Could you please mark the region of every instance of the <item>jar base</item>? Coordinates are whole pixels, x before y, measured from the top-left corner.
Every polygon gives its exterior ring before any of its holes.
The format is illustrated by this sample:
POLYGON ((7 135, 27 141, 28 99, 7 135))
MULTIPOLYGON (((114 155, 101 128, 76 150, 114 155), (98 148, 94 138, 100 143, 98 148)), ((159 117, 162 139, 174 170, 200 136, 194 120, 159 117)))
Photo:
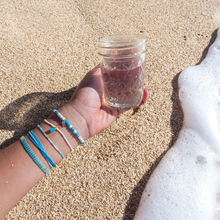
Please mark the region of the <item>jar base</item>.
POLYGON ((114 108, 119 109, 131 109, 136 107, 134 106, 132 106, 124 104, 112 103, 107 103, 108 105, 114 108))
POLYGON ((106 104, 114 108, 119 109, 131 109, 135 108, 139 106, 141 102, 139 102, 139 103, 135 105, 125 104, 118 103, 106 102, 106 104))

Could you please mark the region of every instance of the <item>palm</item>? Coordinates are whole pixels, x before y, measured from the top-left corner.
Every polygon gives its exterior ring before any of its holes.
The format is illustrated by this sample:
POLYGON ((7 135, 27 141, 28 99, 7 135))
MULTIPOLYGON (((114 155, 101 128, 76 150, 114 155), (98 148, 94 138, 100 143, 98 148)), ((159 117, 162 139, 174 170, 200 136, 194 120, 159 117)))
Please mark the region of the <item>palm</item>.
MULTIPOLYGON (((74 107, 82 116, 86 120, 88 127, 90 135, 91 136, 95 135, 109 126, 116 118, 119 115, 126 110, 121 110, 110 107, 105 104, 102 99, 103 95, 103 86, 101 76, 101 70, 99 66, 97 66, 86 75, 77 88, 70 102, 74 107)), ((143 104, 147 99, 147 90, 145 90, 143 101, 143 104)))

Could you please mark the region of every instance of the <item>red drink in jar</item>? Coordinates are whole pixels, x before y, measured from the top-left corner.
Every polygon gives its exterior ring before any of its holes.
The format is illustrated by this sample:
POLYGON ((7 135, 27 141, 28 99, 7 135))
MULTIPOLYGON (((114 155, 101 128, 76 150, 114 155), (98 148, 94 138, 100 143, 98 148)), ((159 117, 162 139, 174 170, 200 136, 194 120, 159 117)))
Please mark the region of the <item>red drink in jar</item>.
POLYGON ((102 57, 101 65, 102 75, 104 90, 104 99, 107 104, 113 107, 118 108, 132 108, 138 106, 142 100, 143 96, 144 83, 145 65, 146 39, 135 36, 114 36, 101 39, 99 45, 99 53, 102 57))
POLYGON ((115 69, 110 69, 104 68, 102 71, 102 76, 104 84, 104 96, 105 102, 109 104, 110 106, 120 108, 130 108, 134 106, 134 107, 139 105, 142 100, 143 96, 143 87, 145 67, 145 63, 143 63, 143 64, 139 66, 132 69, 119 70, 115 69))

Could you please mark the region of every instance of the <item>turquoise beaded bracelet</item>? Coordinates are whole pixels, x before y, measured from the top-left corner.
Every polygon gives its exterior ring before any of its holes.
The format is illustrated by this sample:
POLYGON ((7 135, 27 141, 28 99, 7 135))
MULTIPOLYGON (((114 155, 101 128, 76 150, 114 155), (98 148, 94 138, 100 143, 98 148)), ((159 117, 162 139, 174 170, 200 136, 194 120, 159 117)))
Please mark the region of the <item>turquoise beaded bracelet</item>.
POLYGON ((51 144, 57 151, 57 153, 58 151, 60 155, 61 155, 64 159, 65 157, 63 154, 56 146, 47 135, 41 127, 39 124, 38 127, 39 129, 42 133, 47 139, 51 144))
MULTIPOLYGON (((85 141, 83 139, 79 134, 75 128, 71 125, 69 121, 64 118, 58 110, 54 110, 54 113, 56 113, 58 117, 62 120, 62 124, 63 126, 67 125, 70 129, 77 137, 82 144, 83 147, 85 145, 85 141)), ((50 129, 51 133, 52 132, 56 130, 53 128, 50 129)))
POLYGON ((51 167, 56 167, 56 165, 50 157, 43 145, 37 135, 33 130, 32 130, 28 132, 28 136, 30 139, 34 144, 40 151, 41 153, 48 162, 51 167))
POLYGON ((50 171, 38 158, 32 150, 28 144, 24 136, 23 135, 20 139, 23 146, 29 155, 33 160, 41 169, 44 173, 48 174, 50 171))
POLYGON ((69 142, 66 137, 61 130, 50 122, 45 119, 44 118, 44 122, 51 126, 52 128, 51 127, 50 132, 54 132, 55 130, 59 132, 61 136, 62 136, 69 147, 70 147, 71 151, 73 151, 73 148, 69 142))

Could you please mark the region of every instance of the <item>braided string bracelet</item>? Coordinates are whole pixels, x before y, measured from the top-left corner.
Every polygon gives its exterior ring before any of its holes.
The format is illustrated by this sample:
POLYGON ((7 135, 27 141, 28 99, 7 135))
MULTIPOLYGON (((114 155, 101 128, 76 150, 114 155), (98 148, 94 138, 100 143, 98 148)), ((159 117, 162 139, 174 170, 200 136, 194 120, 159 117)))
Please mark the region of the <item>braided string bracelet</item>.
POLYGON ((33 160, 40 168, 44 173, 48 174, 50 171, 38 158, 32 150, 28 144, 24 136, 20 137, 21 142, 23 146, 29 155, 33 160))
POLYGON ((59 132, 66 142, 71 150, 72 152, 73 150, 73 148, 63 133, 60 129, 51 123, 49 122, 45 119, 44 118, 44 122, 51 126, 52 128, 51 127, 50 132, 54 132, 56 130, 59 132))
POLYGON ((39 129, 42 133, 47 139, 51 144, 57 151, 57 153, 58 151, 60 155, 64 158, 66 157, 63 155, 63 154, 56 146, 47 135, 41 127, 40 125, 37 125, 39 129))
POLYGON ((40 140, 37 135, 33 130, 32 130, 28 132, 28 136, 30 139, 40 151, 45 158, 47 160, 51 167, 56 167, 56 165, 50 157, 47 152, 40 140))
POLYGON ((75 128, 69 123, 69 121, 64 118, 58 110, 53 110, 62 121, 62 126, 63 126, 67 125, 70 129, 75 134, 82 144, 83 147, 85 145, 85 141, 83 139, 79 134, 75 128))

